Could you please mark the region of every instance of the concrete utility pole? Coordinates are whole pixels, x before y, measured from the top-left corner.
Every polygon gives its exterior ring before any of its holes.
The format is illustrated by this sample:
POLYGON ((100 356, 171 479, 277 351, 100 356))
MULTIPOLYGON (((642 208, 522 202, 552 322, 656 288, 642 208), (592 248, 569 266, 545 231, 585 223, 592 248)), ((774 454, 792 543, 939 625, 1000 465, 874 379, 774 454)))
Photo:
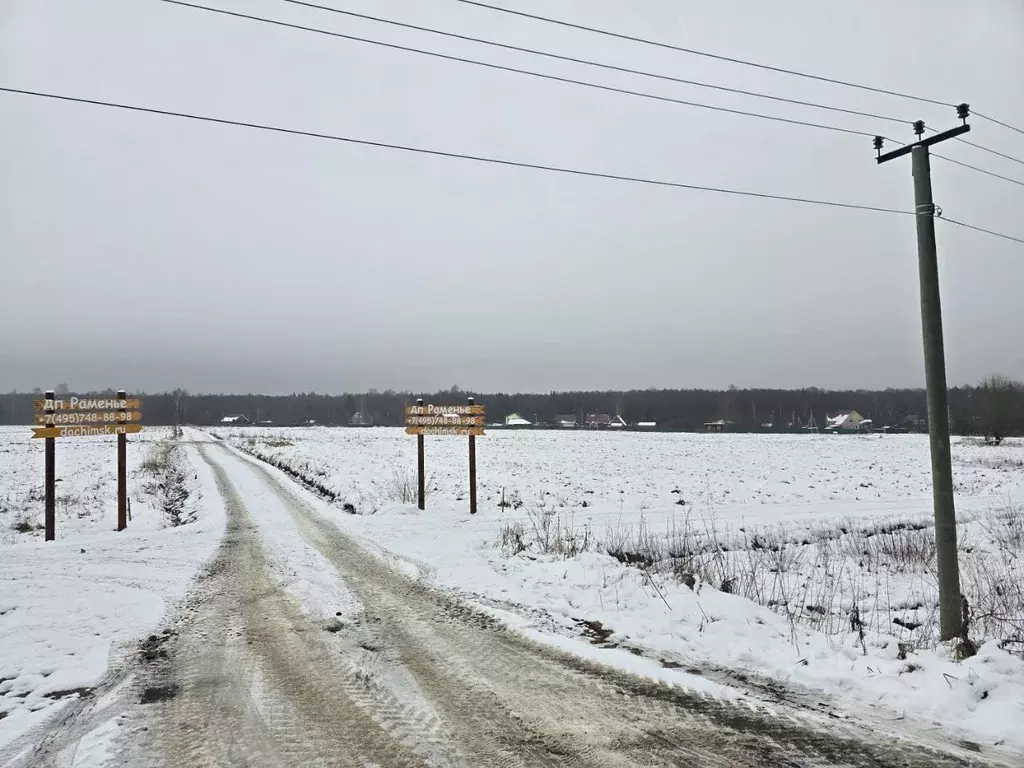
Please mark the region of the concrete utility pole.
POLYGON ((952 478, 947 390, 934 217, 939 215, 933 201, 930 171, 929 146, 968 132, 971 128, 966 122, 969 112, 967 103, 957 106, 957 114, 964 122, 956 128, 922 139, 925 128, 922 120, 913 125, 919 141, 882 155, 882 137, 875 137, 874 146, 879 152, 878 164, 911 153, 915 201, 920 293, 933 490, 933 496, 940 606, 940 638, 947 641, 961 635, 963 627, 963 612, 958 563, 956 522, 952 478))

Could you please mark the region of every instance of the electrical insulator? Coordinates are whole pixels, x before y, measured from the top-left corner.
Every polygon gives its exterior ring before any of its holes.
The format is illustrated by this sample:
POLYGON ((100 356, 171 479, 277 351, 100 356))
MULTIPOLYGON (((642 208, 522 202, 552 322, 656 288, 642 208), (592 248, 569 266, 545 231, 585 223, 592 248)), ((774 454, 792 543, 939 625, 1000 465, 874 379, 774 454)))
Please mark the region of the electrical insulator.
POLYGON ((913 128, 915 133, 918 137, 922 136, 925 130, 925 125, 924 121, 918 120, 913 123, 913 128))

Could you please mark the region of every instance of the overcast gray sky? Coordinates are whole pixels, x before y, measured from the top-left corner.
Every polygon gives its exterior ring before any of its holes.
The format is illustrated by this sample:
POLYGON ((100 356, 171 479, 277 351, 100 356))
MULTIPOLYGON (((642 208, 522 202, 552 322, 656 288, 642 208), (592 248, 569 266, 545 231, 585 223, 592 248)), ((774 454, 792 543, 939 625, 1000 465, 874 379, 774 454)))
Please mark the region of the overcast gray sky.
MULTIPOLYGON (((0 389, 54 386, 270 392, 462 387, 503 391, 593 388, 767 386, 879 387, 923 385, 914 224, 910 217, 837 210, 497 167, 0 93, 0 389)), ((543 81, 145 0, 0 0, 0 84, 480 155, 700 184, 911 209, 910 159, 875 166, 870 140, 543 81)), ((867 0, 857 3, 647 0, 492 0, 498 4, 682 45, 974 106, 1006 122, 1024 127, 1024 7, 1016 0, 867 0)), ((826 85, 514 18, 447 0, 321 0, 325 4, 626 66, 900 116, 942 129, 957 124, 952 110, 826 85)), ((1024 379, 1023 246, 945 225, 938 229, 950 383, 973 382, 994 369, 1024 379)), ((914 138, 907 127, 616 74, 396 29, 269 0, 207 0, 209 5, 669 96, 914 138)), ((1024 237, 1024 189, 934 159, 935 200, 948 216, 1024 237)), ((1024 136, 976 119, 971 140, 1024 158, 1024 136)), ((1022 179, 1024 167, 951 141, 941 153, 1022 179)))

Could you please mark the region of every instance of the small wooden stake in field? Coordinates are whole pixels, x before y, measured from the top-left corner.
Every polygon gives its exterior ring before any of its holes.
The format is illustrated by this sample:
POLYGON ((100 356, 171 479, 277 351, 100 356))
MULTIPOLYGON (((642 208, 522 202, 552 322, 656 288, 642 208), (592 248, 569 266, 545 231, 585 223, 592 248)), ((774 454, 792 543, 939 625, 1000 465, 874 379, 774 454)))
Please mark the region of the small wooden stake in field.
POLYGON ((475 437, 484 435, 485 411, 484 406, 476 405, 473 398, 468 398, 468 405, 424 405, 423 399, 417 399, 416 406, 406 407, 406 433, 417 436, 418 470, 418 505, 421 510, 425 509, 425 470, 424 441, 426 435, 456 435, 469 436, 470 513, 475 515, 477 510, 476 455, 475 437))
MULTIPOLYGON (((45 528, 44 541, 51 541, 55 539, 55 436, 45 437, 45 479, 44 483, 45 509, 45 528)), ((45 395, 48 407, 44 410, 47 415, 51 415, 55 412, 52 406, 55 396, 55 391, 47 391, 45 395)))

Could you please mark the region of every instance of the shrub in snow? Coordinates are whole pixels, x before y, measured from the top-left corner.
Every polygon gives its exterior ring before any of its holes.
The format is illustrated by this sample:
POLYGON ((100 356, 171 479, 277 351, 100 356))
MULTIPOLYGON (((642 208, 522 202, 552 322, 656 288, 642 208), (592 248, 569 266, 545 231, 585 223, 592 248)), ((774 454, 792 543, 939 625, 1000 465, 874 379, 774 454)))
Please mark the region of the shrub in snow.
MULTIPOLYGON (((413 505, 418 504, 418 474, 408 469, 395 469, 391 477, 384 481, 383 488, 383 496, 385 500, 405 505, 413 505)), ((425 478, 424 491, 425 499, 429 499, 432 490, 433 478, 429 476, 425 478)))
POLYGON ((516 555, 526 550, 527 546, 525 539, 525 529, 522 523, 518 522, 506 524, 502 526, 499 539, 499 545, 503 551, 510 555, 516 555))
MULTIPOLYGON (((842 520, 803 526, 792 525, 721 527, 710 512, 698 517, 691 513, 672 520, 664 532, 654 531, 645 519, 608 525, 601 543, 588 542, 586 548, 602 549, 621 564, 671 576, 692 589, 701 583, 754 601, 798 623, 835 636, 853 632, 856 645, 863 654, 867 637, 896 635, 907 648, 935 648, 939 643, 935 534, 929 520, 886 519, 865 523, 842 520)), ((985 514, 964 517, 959 524, 961 581, 969 612, 966 634, 950 647, 956 659, 972 655, 977 641, 995 640, 1014 652, 1024 653, 1024 507, 1006 504, 985 514)), ((515 543, 522 532, 509 524, 502 535, 502 548, 513 553, 526 549, 572 556, 566 524, 551 511, 529 512, 530 530, 521 549, 515 543)))

